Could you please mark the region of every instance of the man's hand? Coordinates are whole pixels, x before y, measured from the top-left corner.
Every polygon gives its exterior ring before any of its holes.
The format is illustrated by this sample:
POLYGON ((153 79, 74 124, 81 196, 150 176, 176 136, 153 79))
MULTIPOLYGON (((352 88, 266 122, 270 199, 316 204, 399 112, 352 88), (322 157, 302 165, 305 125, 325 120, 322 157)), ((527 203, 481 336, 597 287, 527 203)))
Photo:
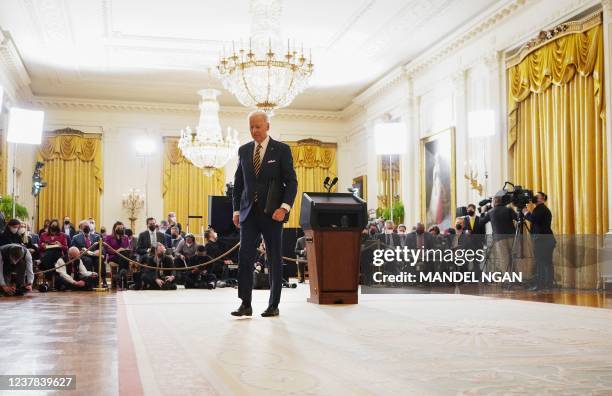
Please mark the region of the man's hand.
POLYGON ((233 222, 236 228, 240 228, 239 217, 239 215, 237 214, 233 216, 233 222))
POLYGON ((281 222, 284 220, 286 214, 288 213, 286 209, 282 208, 279 208, 275 210, 272 216, 273 220, 281 222))
POLYGON ((159 288, 160 286, 160 288, 164 285, 164 281, 158 278, 156 279, 155 280, 155 281, 159 288))
POLYGON ((83 280, 79 280, 74 283, 75 286, 79 287, 83 287, 85 286, 85 282, 83 280))
POLYGON ((32 285, 30 284, 28 284, 23 287, 29 292, 33 291, 32 290, 32 285))
POLYGON ((171 282, 176 278, 172 275, 168 276, 167 276, 165 280, 167 282, 171 282))
POLYGON ((2 290, 8 295, 13 295, 15 292, 15 286, 6 285, 2 285, 4 286, 1 286, 2 290))
POLYGON ((91 272, 93 273, 90 275, 92 278, 97 278, 98 276, 99 275, 95 272, 91 272))

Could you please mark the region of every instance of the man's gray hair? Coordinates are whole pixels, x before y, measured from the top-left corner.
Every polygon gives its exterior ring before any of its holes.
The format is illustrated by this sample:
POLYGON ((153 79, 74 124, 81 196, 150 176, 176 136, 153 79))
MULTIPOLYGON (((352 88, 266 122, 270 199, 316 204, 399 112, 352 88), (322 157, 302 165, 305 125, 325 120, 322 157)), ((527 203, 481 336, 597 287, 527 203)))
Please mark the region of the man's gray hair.
POLYGON ((255 110, 251 112, 250 112, 248 116, 249 121, 253 116, 262 116, 269 124, 270 120, 269 116, 265 111, 259 110, 255 110))

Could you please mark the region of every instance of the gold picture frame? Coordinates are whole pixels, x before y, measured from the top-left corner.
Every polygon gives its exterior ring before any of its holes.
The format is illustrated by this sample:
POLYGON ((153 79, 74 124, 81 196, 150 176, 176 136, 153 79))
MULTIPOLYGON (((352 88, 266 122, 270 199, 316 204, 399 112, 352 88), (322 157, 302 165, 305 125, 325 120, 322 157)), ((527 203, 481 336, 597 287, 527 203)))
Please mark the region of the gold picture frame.
POLYGON ((358 188, 359 192, 358 196, 365 201, 367 201, 367 182, 366 175, 363 175, 353 178, 352 183, 352 187, 354 188, 358 188))
POLYGON ((451 127, 425 137, 420 140, 420 196, 421 220, 427 228, 436 224, 442 230, 453 226, 456 209, 456 164, 455 128, 451 127))

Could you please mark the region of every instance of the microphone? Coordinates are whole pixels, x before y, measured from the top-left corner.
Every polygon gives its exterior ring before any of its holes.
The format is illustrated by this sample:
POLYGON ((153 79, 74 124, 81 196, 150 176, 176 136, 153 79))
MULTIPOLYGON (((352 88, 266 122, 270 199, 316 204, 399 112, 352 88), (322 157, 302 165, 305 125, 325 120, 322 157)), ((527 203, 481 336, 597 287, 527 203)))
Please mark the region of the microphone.
POLYGON ((327 188, 329 183, 330 177, 328 176, 324 179, 323 183, 324 187, 326 187, 327 188))
POLYGON ((333 189, 334 184, 335 186, 338 181, 338 177, 334 177, 334 178, 330 184, 329 187, 330 191, 331 189, 332 187, 333 189))

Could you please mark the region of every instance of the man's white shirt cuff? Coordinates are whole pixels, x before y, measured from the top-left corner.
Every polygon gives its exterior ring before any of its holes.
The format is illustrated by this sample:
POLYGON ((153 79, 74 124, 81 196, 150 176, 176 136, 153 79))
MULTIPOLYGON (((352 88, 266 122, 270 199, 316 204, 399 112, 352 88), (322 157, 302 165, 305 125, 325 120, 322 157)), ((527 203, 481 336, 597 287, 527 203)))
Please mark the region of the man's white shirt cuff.
POLYGON ((239 215, 240 212, 238 211, 234 211, 233 214, 234 216, 239 215))
POLYGON ((291 206, 285 203, 282 203, 281 206, 281 208, 285 209, 288 212, 292 211, 291 210, 291 206))

